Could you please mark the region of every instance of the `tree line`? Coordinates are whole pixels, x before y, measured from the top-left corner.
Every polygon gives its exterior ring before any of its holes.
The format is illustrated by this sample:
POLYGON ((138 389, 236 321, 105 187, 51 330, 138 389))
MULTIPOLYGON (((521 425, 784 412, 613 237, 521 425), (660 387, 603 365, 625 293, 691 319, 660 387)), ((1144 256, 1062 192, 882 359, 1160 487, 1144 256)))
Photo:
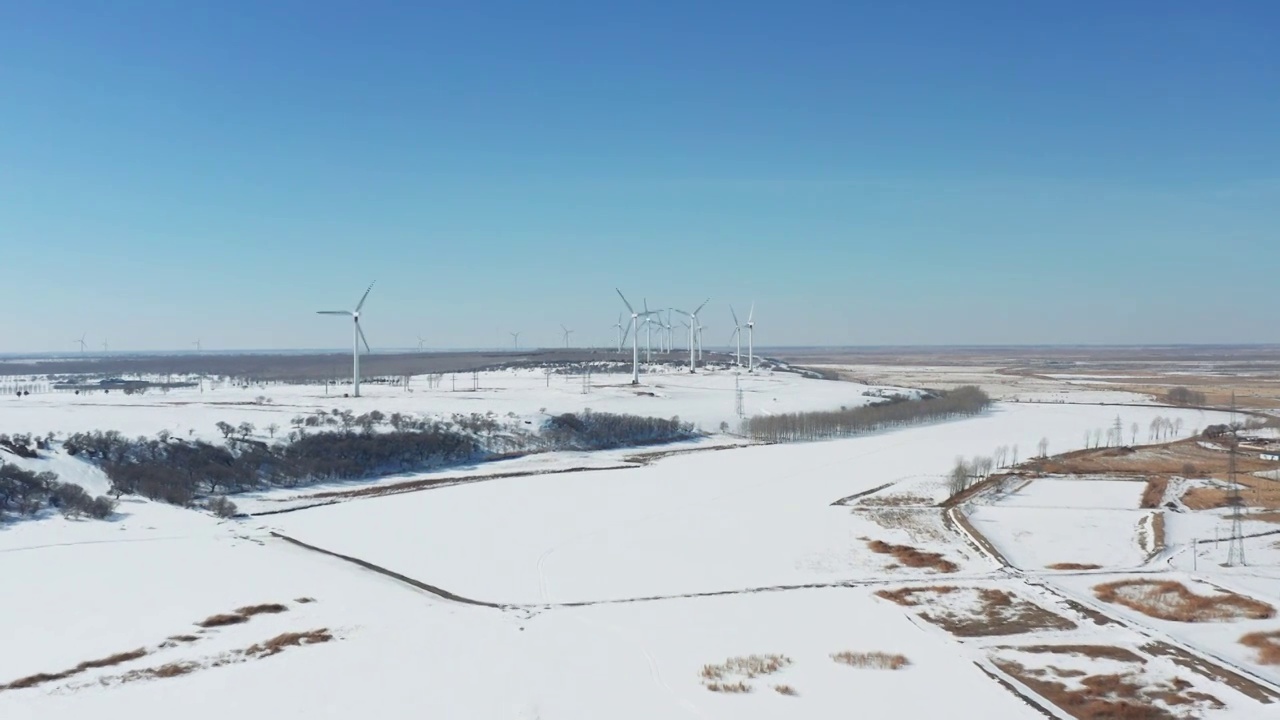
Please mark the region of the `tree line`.
POLYGON ((756 440, 775 442, 811 441, 852 436, 883 429, 921 424, 930 421, 976 415, 985 410, 991 403, 990 398, 977 386, 963 386, 914 401, 899 397, 888 402, 841 410, 792 413, 745 418, 741 424, 741 433, 756 440))
POLYGON ((106 496, 92 497, 80 485, 59 482, 57 474, 50 472, 34 472, 9 463, 0 462, 0 523, 8 516, 31 517, 49 509, 59 510, 67 517, 86 516, 104 520, 114 512, 116 503, 106 496))
POLYGON ((155 437, 129 438, 114 430, 71 434, 63 443, 65 451, 101 466, 111 482, 113 495, 133 494, 181 506, 193 506, 199 498, 211 498, 226 513, 225 495, 273 487, 294 487, 317 482, 365 479, 399 473, 425 471, 455 464, 484 461, 517 453, 552 450, 587 450, 657 444, 689 439, 696 435, 693 425, 679 421, 588 411, 556 415, 531 431, 503 422, 492 414, 457 415, 449 422, 416 419, 394 414, 387 416, 376 411, 362 416, 320 413, 295 419, 294 430, 272 443, 253 438, 254 427, 219 424, 224 436, 222 444, 174 437, 164 432, 155 437))

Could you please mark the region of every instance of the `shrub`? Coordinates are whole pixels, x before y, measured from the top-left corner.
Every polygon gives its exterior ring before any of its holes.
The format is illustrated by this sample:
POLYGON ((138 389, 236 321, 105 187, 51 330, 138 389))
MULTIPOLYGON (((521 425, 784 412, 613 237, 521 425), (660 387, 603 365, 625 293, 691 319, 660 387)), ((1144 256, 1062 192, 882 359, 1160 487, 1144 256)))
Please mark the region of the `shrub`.
POLYGON ((230 518, 236 515, 238 511, 237 506, 225 496, 218 496, 209 500, 206 504, 206 508, 216 516, 222 518, 230 518))

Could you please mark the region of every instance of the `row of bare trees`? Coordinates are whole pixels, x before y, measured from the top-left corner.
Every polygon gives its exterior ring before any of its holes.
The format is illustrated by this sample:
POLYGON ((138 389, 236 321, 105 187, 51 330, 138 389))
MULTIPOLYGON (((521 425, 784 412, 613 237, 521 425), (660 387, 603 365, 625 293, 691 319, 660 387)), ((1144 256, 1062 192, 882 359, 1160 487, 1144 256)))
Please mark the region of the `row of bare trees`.
POLYGON ((775 442, 795 442, 847 437, 880 430, 919 424, 932 421, 979 414, 990 405, 991 399, 976 386, 964 386, 920 400, 901 399, 879 404, 835 411, 805 412, 752 417, 742 420, 741 433, 754 439, 775 442))

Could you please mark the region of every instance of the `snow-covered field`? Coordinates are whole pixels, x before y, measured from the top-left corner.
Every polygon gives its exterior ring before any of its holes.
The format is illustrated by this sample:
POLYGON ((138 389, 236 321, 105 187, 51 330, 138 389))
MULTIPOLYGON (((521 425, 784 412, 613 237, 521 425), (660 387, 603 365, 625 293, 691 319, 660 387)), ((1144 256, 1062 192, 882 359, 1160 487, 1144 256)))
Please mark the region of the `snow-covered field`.
MULTIPOLYGON (((1040 713, 989 676, 1001 642, 1119 642, 1117 631, 1082 621, 1054 592, 1083 596, 1088 588, 1065 575, 1055 591, 1007 571, 945 524, 937 509, 833 505, 845 497, 879 488, 935 502, 954 458, 990 454, 996 446, 1019 446, 1025 459, 1044 438, 1052 454, 1078 448, 1085 432, 1121 419, 1144 426, 1157 415, 1181 418, 1189 429, 1222 420, 1218 414, 1154 407, 1002 403, 979 417, 821 443, 738 447, 732 438, 709 438, 647 463, 627 461, 634 452, 556 453, 413 477, 463 479, 504 472, 522 474, 253 518, 219 521, 205 514, 126 497, 111 522, 75 521, 54 516, 0 525, 0 576, 11 590, 0 594, 6 630, 0 641, 0 684, 137 649, 136 656, 22 688, 0 689, 0 718, 148 718, 180 713, 195 720, 246 717, 654 718, 933 717, 943 697, 950 713, 997 718, 1039 718, 1040 713), (959 639, 911 609, 875 596, 875 591, 940 583, 1007 590, 1077 624, 1073 631, 1037 631, 1018 638, 959 639), (784 654, 792 661, 775 674, 743 679, 751 693, 710 692, 700 672, 733 656, 784 654), (867 547, 874 539, 937 553, 956 566, 953 573, 904 565, 867 547), (829 657, 842 651, 901 653, 911 664, 896 671, 850 668, 829 657), (284 610, 205 630, 194 625, 204 618, 263 603, 279 603, 284 610), (331 640, 263 655, 261 644, 284 633, 316 632, 331 640), (370 564, 374 569, 290 543, 277 534, 370 564)), ((433 414, 490 411, 524 417, 583 409, 682 417, 711 430, 735 419, 732 374, 652 376, 640 395, 620 381, 584 396, 578 384, 529 372, 486 374, 479 393, 371 387, 365 399, 323 398, 314 387, 175 392, 138 397, 45 395, 5 400, 2 433, 118 429, 128 434, 186 431, 212 438, 216 421, 287 424, 291 416, 331 407, 433 414)), ((1137 539, 1139 483, 1044 480, 977 511, 972 519, 1015 564, 1040 567, 1078 551, 1108 568, 1140 566, 1145 556, 1137 539), (1076 525, 1073 544, 1070 518, 1097 518, 1096 526, 1076 525)), ((741 378, 749 412, 782 412, 863 404, 868 387, 778 375, 741 378)), ((106 478, 77 459, 57 452, 22 464, 103 491, 106 478)), ((1248 650, 1223 650, 1236 636, 1198 627, 1194 633, 1167 632, 1261 674, 1248 650)), ((1197 678, 1227 705, 1209 717, 1266 717, 1270 708, 1197 678)), ((299 490, 239 498, 248 509, 270 508, 299 490)), ((1151 663, 1147 672, 1177 672, 1172 663, 1151 663)), ((1135 646, 1144 631, 1127 629, 1124 642, 1135 646)), ((1172 544, 1163 557, 1183 563, 1172 544)))

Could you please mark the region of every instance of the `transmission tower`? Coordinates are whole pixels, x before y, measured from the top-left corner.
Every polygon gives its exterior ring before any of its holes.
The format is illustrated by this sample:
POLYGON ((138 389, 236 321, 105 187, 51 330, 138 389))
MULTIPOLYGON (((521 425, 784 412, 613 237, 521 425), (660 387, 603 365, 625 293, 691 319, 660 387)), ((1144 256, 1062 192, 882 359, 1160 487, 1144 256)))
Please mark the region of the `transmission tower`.
POLYGON ((1232 422, 1228 439, 1230 444, 1229 453, 1229 466, 1228 470, 1230 489, 1228 501, 1230 508, 1230 517, 1231 523, 1227 565, 1233 567, 1246 565, 1243 537, 1243 502, 1237 477, 1237 449, 1238 439, 1234 425, 1235 409, 1235 396, 1233 391, 1232 398, 1232 422))
POLYGON ((736 414, 740 417, 745 416, 744 405, 744 399, 743 392, 740 386, 739 377, 735 375, 735 394, 736 414))

